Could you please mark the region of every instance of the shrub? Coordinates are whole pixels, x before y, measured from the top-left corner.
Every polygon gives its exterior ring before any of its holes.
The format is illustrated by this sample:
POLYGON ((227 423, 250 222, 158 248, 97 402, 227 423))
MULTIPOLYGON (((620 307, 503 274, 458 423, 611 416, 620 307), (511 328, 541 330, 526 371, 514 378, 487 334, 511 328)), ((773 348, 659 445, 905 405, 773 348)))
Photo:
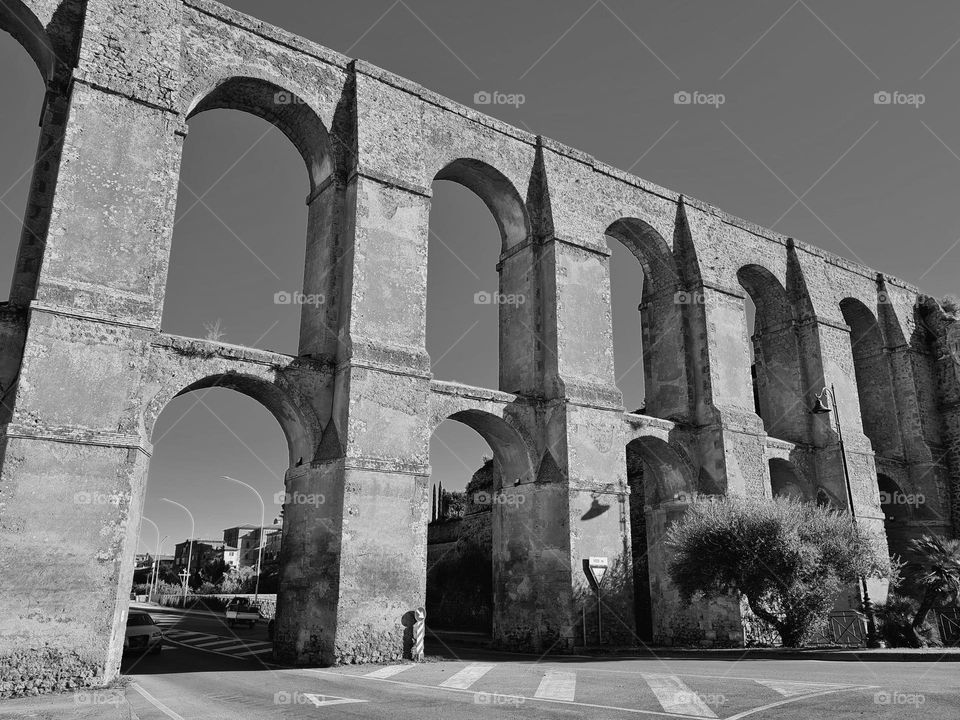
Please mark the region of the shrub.
POLYGON ((814 504, 783 498, 718 497, 693 503, 685 515, 670 528, 667 542, 676 552, 669 565, 669 573, 683 600, 690 602, 696 595, 708 599, 739 591, 744 596, 754 614, 777 631, 785 647, 798 647, 811 635, 819 621, 828 614, 835 600, 844 588, 856 582, 859 576, 883 577, 889 569, 889 559, 855 530, 848 516, 814 504))

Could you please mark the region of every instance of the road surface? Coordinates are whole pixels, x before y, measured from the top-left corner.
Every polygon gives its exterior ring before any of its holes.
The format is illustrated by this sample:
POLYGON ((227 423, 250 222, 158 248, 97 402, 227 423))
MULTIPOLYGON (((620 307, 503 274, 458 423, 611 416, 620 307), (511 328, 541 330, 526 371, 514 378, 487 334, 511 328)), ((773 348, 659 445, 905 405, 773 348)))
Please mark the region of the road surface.
POLYGON ((122 671, 131 679, 126 696, 141 720, 263 720, 267 718, 345 718, 449 720, 480 717, 571 718, 678 718, 831 720, 835 718, 922 718, 928 720, 960 718, 960 667, 956 663, 789 660, 742 660, 562 657, 538 657, 452 647, 436 648, 428 663, 289 670, 272 665, 265 627, 232 629, 213 615, 150 610, 164 628, 168 643, 161 655, 125 658, 122 671))

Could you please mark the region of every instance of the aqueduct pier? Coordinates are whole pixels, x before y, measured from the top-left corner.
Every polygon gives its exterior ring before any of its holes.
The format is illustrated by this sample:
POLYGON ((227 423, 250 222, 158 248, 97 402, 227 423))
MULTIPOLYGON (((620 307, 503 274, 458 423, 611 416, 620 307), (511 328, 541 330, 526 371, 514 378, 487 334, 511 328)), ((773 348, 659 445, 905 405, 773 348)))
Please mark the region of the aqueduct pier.
POLYGON ((524 492, 527 501, 494 509, 494 637, 501 646, 563 651, 578 643, 584 557, 611 558, 606 626, 619 638, 669 642, 679 628, 736 627, 739 607, 681 608, 664 575, 662 531, 697 494, 791 495, 847 507, 837 440, 828 417, 809 414, 815 391, 836 385, 860 526, 893 548, 919 532, 957 533, 960 510, 960 395, 954 317, 906 283, 780 235, 596 161, 584 153, 504 124, 363 61, 350 59, 209 0, 2 0, 0 22, 33 56, 46 88, 38 153, 10 300, 0 308, 0 676, 26 661, 39 675, 100 683, 116 676, 155 419, 173 396, 216 385, 257 399, 277 417, 289 444, 288 492, 323 493, 325 504, 286 506, 276 644, 279 659, 302 663, 391 659, 402 654, 405 615, 424 603, 430 435, 449 417, 476 429, 492 447, 503 491, 524 492), (324 295, 325 305, 304 305, 296 357, 165 334, 160 330, 183 141, 191 116, 217 107, 247 111, 274 123, 301 153, 309 176, 304 292, 324 295), (500 289, 534 301, 500 307, 500 388, 476 388, 433 380, 425 344, 426 256, 433 180, 458 181, 485 201, 501 230, 500 289), (643 267, 644 415, 627 413, 614 380, 607 239, 627 245, 643 267), (885 526, 879 492, 885 488, 924 495, 926 503, 885 526), (757 306, 754 333, 748 338, 747 297, 757 306), (77 505, 78 491, 109 500, 77 505))

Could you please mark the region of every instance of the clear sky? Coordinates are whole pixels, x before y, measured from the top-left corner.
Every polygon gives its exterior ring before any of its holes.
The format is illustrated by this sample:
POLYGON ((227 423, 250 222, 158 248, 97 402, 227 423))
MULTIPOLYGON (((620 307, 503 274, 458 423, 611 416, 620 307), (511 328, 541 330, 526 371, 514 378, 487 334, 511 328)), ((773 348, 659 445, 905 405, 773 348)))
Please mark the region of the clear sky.
MULTIPOLYGON (((955 79, 960 71, 960 4, 946 0, 903 3, 890 0, 779 0, 673 1, 369 0, 352 3, 232 0, 230 5, 346 54, 370 61, 468 105, 479 91, 522 93, 525 103, 479 108, 506 121, 572 145, 612 164, 758 223, 904 278, 937 296, 956 291, 960 257, 960 221, 954 209, 960 184, 960 102, 955 79), (874 104, 878 91, 923 94, 922 105, 874 104), (676 92, 723 94, 723 105, 675 104, 676 92)), ((291 143, 264 121, 236 112, 215 110, 193 118, 186 144, 164 330, 201 337, 218 319, 226 340, 295 353, 298 310, 272 304, 274 292, 301 288, 307 175, 291 143)), ((192 507, 201 533, 217 535, 227 525, 256 520, 260 507, 250 491, 217 479, 226 473, 257 485, 269 499, 280 488, 287 455, 278 425, 258 404, 223 390, 178 398, 161 416, 145 511, 170 536, 184 537, 190 527, 183 512, 159 500, 165 495, 192 507)), ((496 381, 496 309, 473 304, 473 293, 496 288, 497 230, 480 200, 458 186, 439 181, 435 186, 429 266, 428 344, 437 377, 493 387, 496 381)), ((5 34, 0 43, 0 269, 0 299, 6 298, 34 152, 42 93, 39 77, 25 52, 5 34)), ((616 246, 612 271, 617 370, 629 409, 643 400, 637 313, 641 279, 640 266, 616 246)), ((488 450, 473 432, 450 421, 441 426, 432 445, 432 467, 450 488, 462 486, 488 450)), ((153 529, 144 525, 145 550, 154 544, 153 529)))

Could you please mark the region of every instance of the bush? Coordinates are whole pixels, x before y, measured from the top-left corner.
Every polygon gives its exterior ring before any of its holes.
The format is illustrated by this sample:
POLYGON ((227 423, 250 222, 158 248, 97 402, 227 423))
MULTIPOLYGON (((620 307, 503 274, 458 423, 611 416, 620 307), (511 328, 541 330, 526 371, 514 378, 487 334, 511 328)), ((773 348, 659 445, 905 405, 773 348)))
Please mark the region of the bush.
POLYGON ((913 620, 917 613, 919 604, 911 598, 891 592, 885 602, 876 603, 875 614, 878 636, 885 642, 888 647, 899 647, 916 648, 940 644, 936 638, 932 627, 925 623, 915 630, 913 626, 913 620))
POLYGON ((683 517, 670 527, 667 541, 676 553, 669 565, 670 578, 687 603, 698 595, 708 599, 738 592, 744 596, 754 614, 777 631, 785 647, 798 647, 812 635, 818 622, 827 615, 842 590, 856 582, 859 576, 884 577, 889 568, 889 559, 854 529, 849 516, 814 504, 783 498, 718 497, 693 503, 683 517))

